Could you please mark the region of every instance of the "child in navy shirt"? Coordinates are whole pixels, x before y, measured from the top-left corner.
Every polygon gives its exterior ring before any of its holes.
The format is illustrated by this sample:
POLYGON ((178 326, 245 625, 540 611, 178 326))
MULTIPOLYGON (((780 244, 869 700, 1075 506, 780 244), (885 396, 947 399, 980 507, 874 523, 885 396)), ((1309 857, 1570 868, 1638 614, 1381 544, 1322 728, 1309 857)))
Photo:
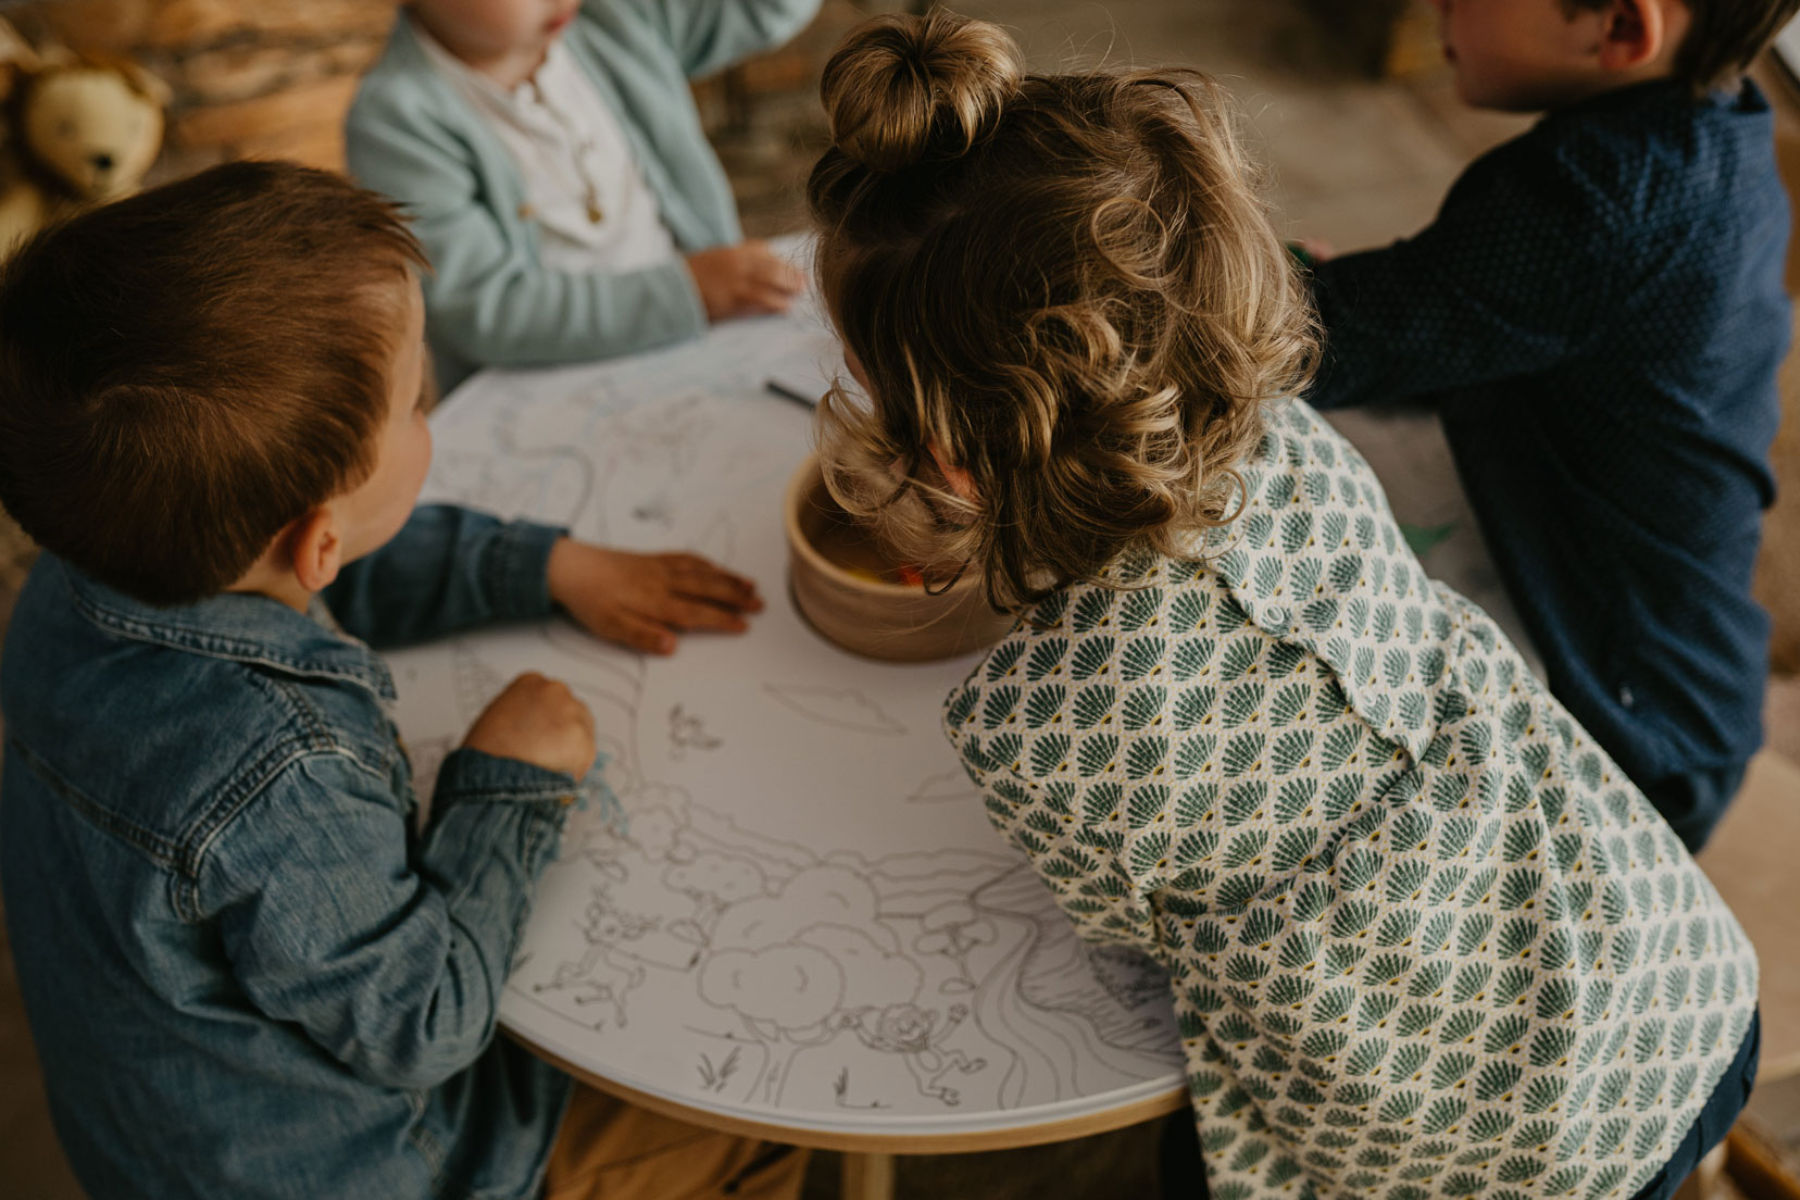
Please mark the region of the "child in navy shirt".
POLYGON ((1548 113, 1534 129, 1477 160, 1455 185, 1429 228, 1388 248, 1319 261, 1313 284, 1329 347, 1310 401, 1320 408, 1421 398, 1439 411, 1464 484, 1512 596, 1542 655, 1552 690, 1650 797, 1691 849, 1703 844, 1760 744, 1768 620, 1750 595, 1762 513, 1774 494, 1766 455, 1779 418, 1775 373, 1789 343, 1790 311, 1782 276, 1790 213, 1774 164, 1770 106, 1742 71, 1798 6, 1795 0, 1435 0, 1461 98, 1473 106, 1548 113))

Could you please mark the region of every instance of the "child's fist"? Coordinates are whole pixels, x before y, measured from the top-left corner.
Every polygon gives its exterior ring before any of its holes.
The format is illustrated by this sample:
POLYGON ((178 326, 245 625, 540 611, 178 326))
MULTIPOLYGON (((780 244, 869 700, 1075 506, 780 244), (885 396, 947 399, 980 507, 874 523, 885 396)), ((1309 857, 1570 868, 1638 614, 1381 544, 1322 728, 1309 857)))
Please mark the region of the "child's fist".
POLYGON ((593 717, 585 704, 564 684, 530 671, 514 679, 479 715, 464 740, 462 747, 477 750, 495 757, 511 759, 583 779, 596 759, 593 717))
POLYGON ((678 632, 704 629, 736 633, 746 629, 743 613, 760 611, 763 605, 753 582, 726 571, 701 558, 686 554, 639 554, 605 548, 564 538, 554 546, 547 566, 550 597, 589 631, 600 637, 649 653, 666 654, 674 651, 678 632))
POLYGON ((764 242, 752 240, 733 246, 713 248, 689 255, 686 261, 710 320, 716 322, 738 316, 784 312, 804 286, 804 275, 790 263, 774 254, 764 242))

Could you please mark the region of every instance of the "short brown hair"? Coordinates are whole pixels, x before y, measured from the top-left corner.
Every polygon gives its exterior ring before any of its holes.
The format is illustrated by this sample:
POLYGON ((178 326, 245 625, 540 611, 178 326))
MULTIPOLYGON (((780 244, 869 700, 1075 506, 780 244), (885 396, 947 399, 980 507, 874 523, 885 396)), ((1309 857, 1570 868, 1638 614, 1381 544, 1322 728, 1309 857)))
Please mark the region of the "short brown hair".
MULTIPOLYGON (((1675 57, 1674 75, 1699 93, 1730 83, 1740 77, 1800 8, 1800 0, 1681 0, 1690 13, 1690 27, 1675 57)), ((1563 0, 1564 8, 1572 13, 1581 10, 1598 11, 1607 8, 1615 0, 1563 0)))
POLYGON ((822 405, 821 454, 832 491, 849 511, 874 522, 895 551, 942 577, 966 564, 981 571, 993 604, 1014 609, 1076 579, 1094 579, 1123 554, 1144 549, 1180 555, 1198 530, 1230 520, 1242 491, 1234 469, 1260 442, 1266 404, 1304 381, 1317 341, 1297 270, 1265 213, 1216 85, 1191 70, 1026 76, 1013 41, 997 27, 939 11, 925 17, 879 17, 853 31, 827 64, 822 89, 835 141, 811 173, 808 202, 820 230, 818 269, 822 291, 849 349, 862 361, 874 394, 866 405, 835 388, 822 405), (932 443, 973 476, 978 500, 964 503, 942 486, 922 450, 932 443), (897 491, 890 470, 897 460, 906 474, 897 491))
POLYGON ((151 604, 183 604, 220 592, 245 573, 288 522, 367 477, 388 405, 388 368, 398 339, 396 289, 425 258, 392 204, 332 174, 280 162, 242 162, 224 165, 81 215, 28 241, 0 270, 0 503, 39 544, 107 584, 151 604))

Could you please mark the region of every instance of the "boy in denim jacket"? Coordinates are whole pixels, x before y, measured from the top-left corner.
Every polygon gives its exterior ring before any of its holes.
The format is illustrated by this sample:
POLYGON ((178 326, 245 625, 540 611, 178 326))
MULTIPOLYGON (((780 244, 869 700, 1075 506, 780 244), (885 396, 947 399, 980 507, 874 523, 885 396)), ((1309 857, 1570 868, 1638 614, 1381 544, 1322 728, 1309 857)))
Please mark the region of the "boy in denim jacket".
MULTIPOLYGON (((494 1035, 495 1010, 540 871, 554 854, 570 797, 596 757, 590 716, 564 685, 527 674, 494 699, 441 769, 428 826, 417 830, 409 764, 390 715, 393 681, 374 648, 563 609, 596 634, 665 653, 681 629, 740 630, 759 602, 753 585, 689 556, 632 556, 574 542, 555 529, 446 507, 413 508, 429 464, 418 246, 387 203, 326 173, 270 163, 228 165, 83 216, 23 247, 0 273, 0 501, 45 550, 17 604, 0 673, 7 740, 0 796, 0 870, 12 943, 60 1139, 93 1197, 537 1197, 572 1094, 570 1079, 494 1035)), ((693 1193, 737 1179, 739 1196, 797 1190, 799 1156, 773 1157, 742 1139, 641 1132, 643 1157, 680 1151, 693 1193)), ((589 1118, 602 1102, 575 1088, 589 1118)), ((551 1179, 552 1195, 586 1195, 551 1179)), ((579 1121, 591 1141, 607 1123, 579 1121)))

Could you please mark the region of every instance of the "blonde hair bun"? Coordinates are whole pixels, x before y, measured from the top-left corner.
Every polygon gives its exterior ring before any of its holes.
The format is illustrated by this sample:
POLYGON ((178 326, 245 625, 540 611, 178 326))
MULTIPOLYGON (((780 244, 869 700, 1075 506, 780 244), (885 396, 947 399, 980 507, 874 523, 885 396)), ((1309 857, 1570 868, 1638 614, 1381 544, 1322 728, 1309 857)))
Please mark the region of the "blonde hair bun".
POLYGON ((1018 91, 1023 66, 1016 42, 997 26, 939 10, 922 17, 893 15, 874 18, 852 31, 827 63, 820 91, 835 145, 843 154, 876 171, 891 172, 922 162, 948 160, 964 155, 996 123, 1007 100, 1018 91))

